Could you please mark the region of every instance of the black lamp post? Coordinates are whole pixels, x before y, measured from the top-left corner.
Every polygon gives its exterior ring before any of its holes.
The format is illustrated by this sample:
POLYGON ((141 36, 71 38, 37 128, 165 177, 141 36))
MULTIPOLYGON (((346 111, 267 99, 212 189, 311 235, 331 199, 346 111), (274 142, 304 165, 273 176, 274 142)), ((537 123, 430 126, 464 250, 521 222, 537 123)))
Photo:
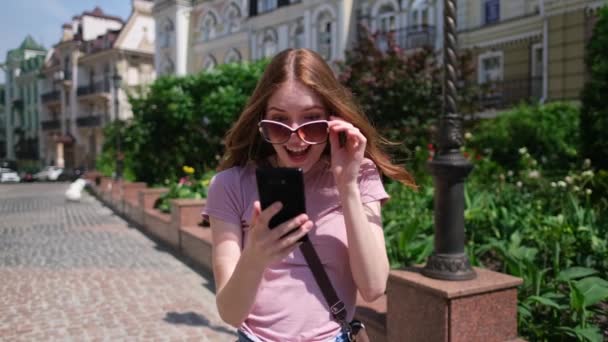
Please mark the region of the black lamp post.
POLYGON ((121 128, 119 114, 119 90, 122 82, 122 78, 115 69, 112 77, 114 89, 114 107, 116 124, 118 128, 117 132, 116 143, 116 171, 115 176, 116 180, 122 180, 123 164, 123 160, 124 158, 121 147, 121 128))
POLYGON ((447 280, 466 280, 476 278, 476 273, 472 268, 464 251, 464 181, 472 169, 472 164, 460 153, 460 148, 463 144, 462 117, 457 111, 456 99, 457 95, 457 55, 456 0, 444 0, 444 30, 443 65, 444 69, 443 80, 443 111, 440 121, 440 128, 438 138, 438 152, 428 165, 434 177, 435 189, 434 209, 435 231, 434 250, 422 272, 426 276, 433 278, 447 280))

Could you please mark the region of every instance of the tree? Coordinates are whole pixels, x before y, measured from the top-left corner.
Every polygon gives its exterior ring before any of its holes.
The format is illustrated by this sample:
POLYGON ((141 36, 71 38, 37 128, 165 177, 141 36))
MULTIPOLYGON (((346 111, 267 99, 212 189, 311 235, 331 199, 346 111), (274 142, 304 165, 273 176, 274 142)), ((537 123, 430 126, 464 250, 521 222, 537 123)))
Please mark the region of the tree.
MULTIPOLYGON (((394 152, 396 159, 410 159, 412 150, 417 146, 425 146, 431 141, 435 126, 441 113, 442 97, 441 66, 437 61, 435 54, 430 47, 407 51, 398 46, 391 33, 385 39, 388 43, 387 49, 381 50, 377 43, 382 33, 370 34, 366 27, 360 25, 360 36, 353 48, 346 52, 346 59, 338 64, 340 81, 350 89, 364 111, 381 134, 393 141, 400 143, 394 152)), ((459 102, 465 110, 474 112, 476 92, 469 82, 460 82, 464 85, 459 92, 459 102)), ((458 67, 462 80, 468 79, 472 73, 470 52, 466 51, 460 55, 460 63, 458 67)))
POLYGON ((599 18, 594 28, 592 37, 586 47, 586 55, 585 62, 589 76, 581 95, 582 104, 580 121, 582 152, 584 156, 591 159, 593 164, 602 169, 608 169, 608 106, 606 106, 606 94, 608 94, 608 43, 608 7, 604 6, 599 12, 599 18))

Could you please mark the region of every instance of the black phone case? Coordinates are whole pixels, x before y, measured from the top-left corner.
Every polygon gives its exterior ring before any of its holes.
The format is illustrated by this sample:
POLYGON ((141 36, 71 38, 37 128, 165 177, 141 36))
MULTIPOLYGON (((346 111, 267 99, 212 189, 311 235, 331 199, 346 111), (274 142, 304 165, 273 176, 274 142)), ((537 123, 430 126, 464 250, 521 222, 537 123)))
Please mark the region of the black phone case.
POLYGON ((282 209, 269 221, 269 228, 274 228, 284 222, 306 212, 303 173, 300 168, 258 168, 256 171, 256 178, 259 198, 262 209, 265 209, 273 203, 278 201, 283 204, 282 209))

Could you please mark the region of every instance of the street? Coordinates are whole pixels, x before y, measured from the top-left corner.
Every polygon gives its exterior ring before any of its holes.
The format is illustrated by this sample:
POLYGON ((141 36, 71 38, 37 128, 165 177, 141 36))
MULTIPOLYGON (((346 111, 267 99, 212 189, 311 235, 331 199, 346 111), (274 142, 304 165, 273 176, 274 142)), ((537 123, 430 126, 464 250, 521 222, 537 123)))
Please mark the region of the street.
POLYGON ((124 341, 233 341, 237 339, 234 329, 222 322, 216 310, 212 279, 194 270, 116 215, 86 192, 80 202, 66 202, 63 195, 68 183, 33 183, 25 184, 0 185, 0 304, 0 341, 52 341, 56 340, 93 341, 101 340, 124 341))

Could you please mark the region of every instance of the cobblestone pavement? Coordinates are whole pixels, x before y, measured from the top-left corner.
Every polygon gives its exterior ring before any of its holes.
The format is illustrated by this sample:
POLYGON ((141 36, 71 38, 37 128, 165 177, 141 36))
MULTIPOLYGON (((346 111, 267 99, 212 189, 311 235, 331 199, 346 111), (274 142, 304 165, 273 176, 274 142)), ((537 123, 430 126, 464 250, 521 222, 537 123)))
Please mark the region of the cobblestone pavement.
POLYGON ((90 195, 85 194, 81 202, 65 202, 63 194, 68 184, 34 183, 26 184, 0 185, 0 341, 232 341, 236 340, 235 330, 223 323, 216 311, 212 280, 198 273, 119 218, 90 195))

